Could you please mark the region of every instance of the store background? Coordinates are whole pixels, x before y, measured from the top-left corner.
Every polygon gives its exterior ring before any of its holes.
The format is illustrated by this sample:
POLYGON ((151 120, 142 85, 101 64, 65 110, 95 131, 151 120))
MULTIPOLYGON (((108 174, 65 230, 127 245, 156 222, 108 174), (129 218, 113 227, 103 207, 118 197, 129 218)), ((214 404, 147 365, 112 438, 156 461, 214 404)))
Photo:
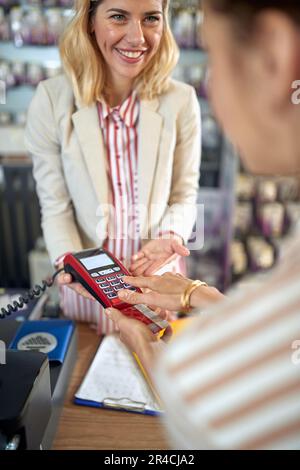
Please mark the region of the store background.
MULTIPOLYGON (((172 29, 181 50, 180 62, 173 76, 193 85, 197 92, 202 113, 203 138, 201 176, 199 184, 198 203, 204 205, 205 215, 205 240, 203 250, 193 251, 188 263, 189 277, 202 279, 225 290, 235 281, 252 272, 269 269, 274 263, 279 250, 280 242, 300 216, 299 193, 299 182, 292 178, 261 178, 250 175, 241 168, 233 150, 216 123, 206 98, 207 57, 201 46, 201 25, 204 17, 196 0, 172 1, 171 17, 172 29)), ((23 140, 27 109, 36 87, 40 80, 54 76, 62 71, 56 44, 61 31, 72 16, 72 0, 0 0, 0 79, 6 83, 6 104, 0 104, 0 285, 4 288, 27 288, 49 274, 51 268, 41 235, 39 208, 32 176, 31 162, 26 155, 23 140)))

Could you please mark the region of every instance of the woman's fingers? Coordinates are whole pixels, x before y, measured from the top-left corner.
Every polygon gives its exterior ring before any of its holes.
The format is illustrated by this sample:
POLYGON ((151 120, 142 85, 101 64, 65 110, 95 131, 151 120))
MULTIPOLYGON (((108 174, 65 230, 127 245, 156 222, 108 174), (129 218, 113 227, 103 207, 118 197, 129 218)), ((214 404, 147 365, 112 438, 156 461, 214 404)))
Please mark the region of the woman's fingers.
POLYGON ((83 286, 79 283, 72 283, 67 286, 71 288, 74 290, 80 295, 86 298, 91 300, 96 301, 96 300, 83 286))
POLYGON ((144 257, 143 258, 131 264, 130 268, 130 272, 134 272, 145 264, 149 262, 148 258, 144 257))
POLYGON ((162 308, 162 309, 173 310, 177 310, 181 307, 180 300, 180 295, 175 295, 171 296, 169 295, 159 294, 155 292, 143 293, 136 292, 128 290, 121 290, 118 293, 118 298, 124 302, 134 305, 139 304, 144 304, 162 308))
POLYGON ((57 281, 59 285, 63 285, 72 283, 73 280, 71 275, 66 273, 62 273, 57 277, 57 281))
POLYGON ((159 292, 163 294, 182 294, 187 284, 190 280, 182 276, 178 276, 174 274, 170 273, 166 273, 162 275, 138 276, 139 277, 128 276, 124 276, 124 280, 127 284, 143 289, 148 289, 159 292))
POLYGON ((72 276, 67 273, 63 273, 58 276, 58 284, 62 286, 63 285, 65 285, 73 290, 80 295, 86 298, 94 301, 96 300, 81 284, 77 282, 73 282, 72 276))
POLYGON ((134 304, 132 305, 139 304, 143 304, 148 303, 149 305, 148 299, 153 297, 152 293, 146 293, 148 294, 136 292, 129 290, 120 290, 119 292, 118 290, 118 295, 119 299, 127 303, 134 304))
POLYGON ((139 276, 144 275, 145 272, 149 267, 152 263, 152 262, 148 260, 148 261, 144 263, 139 267, 137 268, 131 273, 135 275, 135 276, 139 276))
POLYGON ((117 326, 119 322, 123 317, 124 319, 124 315, 118 310, 113 308, 109 308, 104 310, 105 313, 117 326))
POLYGON ((172 254, 171 251, 159 251, 161 252, 157 252, 149 253, 148 258, 149 260, 153 261, 160 260, 160 259, 164 260, 170 256, 172 254))
POLYGON ((171 262, 175 259, 177 255, 175 254, 171 256, 163 261, 163 260, 152 262, 153 263, 149 266, 147 268, 144 272, 145 277, 146 276, 150 276, 154 274, 160 269, 171 262))
POLYGON ((124 276, 123 278, 126 283, 131 285, 135 287, 152 289, 153 290, 156 283, 159 278, 159 276, 154 276, 148 277, 140 276, 136 277, 130 276, 124 276))
POLYGON ((143 251, 140 251, 138 252, 132 256, 132 262, 135 262, 143 258, 144 256, 145 258, 145 255, 143 251))
POLYGON ((175 240, 173 240, 171 244, 173 252, 181 256, 188 256, 190 255, 190 251, 186 247, 175 240))
POLYGON ((144 276, 151 276, 155 274, 158 270, 167 264, 167 262, 157 261, 155 261, 151 263, 144 272, 144 276))
POLYGON ((133 263, 132 262, 129 269, 131 273, 132 272, 139 268, 141 266, 146 263, 148 263, 149 259, 144 256, 144 257, 133 263))

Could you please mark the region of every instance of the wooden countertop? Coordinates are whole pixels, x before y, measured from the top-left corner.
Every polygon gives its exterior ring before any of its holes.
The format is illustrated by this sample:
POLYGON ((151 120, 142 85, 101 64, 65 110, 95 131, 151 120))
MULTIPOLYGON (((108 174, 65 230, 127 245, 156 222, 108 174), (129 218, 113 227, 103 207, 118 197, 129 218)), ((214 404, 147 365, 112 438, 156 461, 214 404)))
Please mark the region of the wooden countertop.
POLYGON ((163 450, 170 449, 164 433, 164 428, 159 418, 151 416, 119 411, 114 411, 81 406, 73 404, 73 398, 93 358, 100 343, 100 339, 92 329, 86 324, 78 324, 78 359, 72 374, 57 432, 52 449, 57 450, 75 450, 79 449, 129 450, 137 449, 150 450, 163 450))

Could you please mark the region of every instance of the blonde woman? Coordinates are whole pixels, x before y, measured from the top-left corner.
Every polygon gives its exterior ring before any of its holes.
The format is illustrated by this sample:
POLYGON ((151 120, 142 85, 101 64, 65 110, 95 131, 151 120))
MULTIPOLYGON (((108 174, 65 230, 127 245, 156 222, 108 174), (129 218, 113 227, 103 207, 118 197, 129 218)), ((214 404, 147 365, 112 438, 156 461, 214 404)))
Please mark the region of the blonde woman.
MULTIPOLYGON (((135 274, 151 275, 173 260, 190 254, 185 245, 193 227, 194 217, 190 215, 195 207, 200 163, 200 116, 199 105, 194 91, 190 86, 172 80, 170 76, 178 58, 178 51, 168 24, 169 0, 76 0, 75 15, 61 40, 60 49, 64 75, 43 82, 39 85, 29 110, 26 137, 27 148, 33 159, 34 171, 42 213, 42 228, 51 260, 59 267, 66 252, 99 246, 107 247, 135 274)), ((80 285, 73 283, 69 275, 63 273, 59 279, 62 289, 62 302, 65 313, 79 319, 98 323, 99 332, 109 331, 112 325, 102 314, 99 306, 80 285)))

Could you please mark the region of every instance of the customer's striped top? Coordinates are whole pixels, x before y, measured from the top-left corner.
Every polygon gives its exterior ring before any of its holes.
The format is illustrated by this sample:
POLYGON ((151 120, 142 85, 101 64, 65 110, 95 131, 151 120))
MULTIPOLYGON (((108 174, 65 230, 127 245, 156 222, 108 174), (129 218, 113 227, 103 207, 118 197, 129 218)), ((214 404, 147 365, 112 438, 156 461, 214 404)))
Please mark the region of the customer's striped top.
POLYGON ((202 313, 183 334, 170 345, 158 366, 158 387, 167 409, 167 423, 175 448, 202 449, 300 449, 300 237, 294 237, 286 248, 284 257, 263 284, 253 286, 246 291, 238 292, 208 312, 202 313))

